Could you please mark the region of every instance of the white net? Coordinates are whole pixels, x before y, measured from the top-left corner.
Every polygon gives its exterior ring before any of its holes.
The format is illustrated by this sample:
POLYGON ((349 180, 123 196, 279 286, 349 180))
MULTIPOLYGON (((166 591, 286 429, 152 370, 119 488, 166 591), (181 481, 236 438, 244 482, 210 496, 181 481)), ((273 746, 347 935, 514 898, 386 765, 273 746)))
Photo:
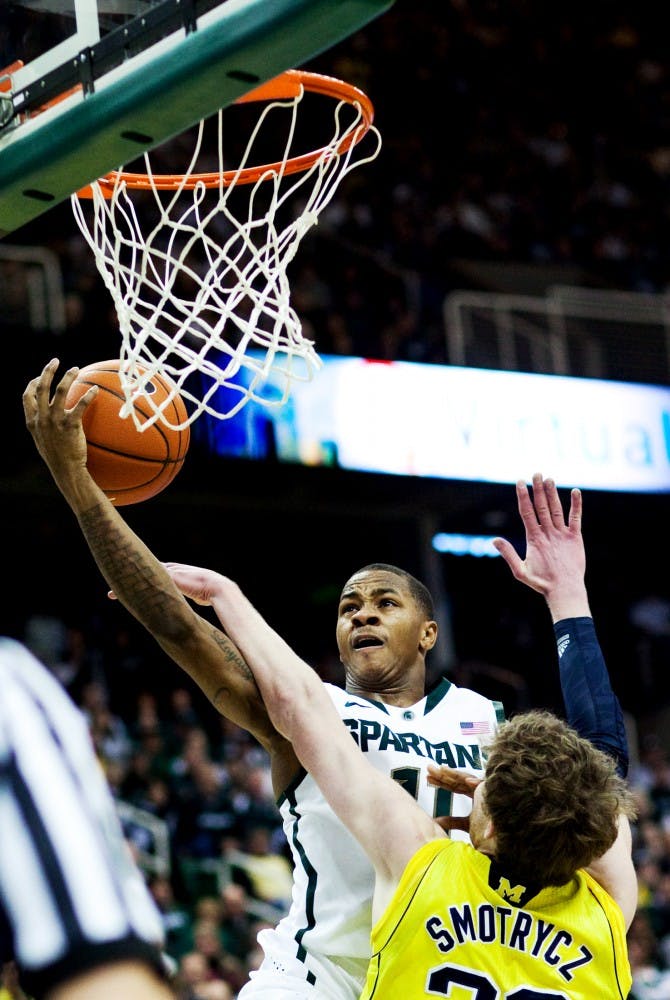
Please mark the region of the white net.
POLYGON ((99 271, 114 300, 121 334, 121 379, 125 400, 120 414, 137 420, 132 403, 157 371, 167 375, 186 404, 189 417, 182 423, 171 422, 170 396, 138 430, 159 420, 175 429, 187 426, 204 412, 222 420, 233 416, 251 399, 269 407, 284 405, 295 381, 309 381, 321 364, 313 343, 303 336, 301 321, 292 306, 287 269, 306 233, 313 227, 344 176, 356 167, 377 157, 381 143, 378 131, 364 124, 359 104, 344 100, 333 102, 332 133, 309 169, 291 174, 298 110, 305 93, 303 87, 297 97, 271 101, 263 106, 237 168, 225 170, 223 112, 215 116, 216 166, 207 147, 205 121, 196 130, 195 147, 186 172, 175 179, 171 190, 161 190, 166 177, 153 172, 149 152, 143 157, 147 180, 143 190, 136 190, 118 176, 107 198, 99 182, 92 185, 92 199, 71 196, 75 218, 94 254, 99 271), (280 161, 268 167, 254 183, 236 183, 252 162, 261 133, 276 114, 289 115, 280 161), (187 184, 198 164, 208 157, 218 181, 212 189, 199 179, 190 190, 187 184), (371 151, 363 152, 356 130, 373 135, 371 151), (272 392, 264 391, 272 369, 272 392))

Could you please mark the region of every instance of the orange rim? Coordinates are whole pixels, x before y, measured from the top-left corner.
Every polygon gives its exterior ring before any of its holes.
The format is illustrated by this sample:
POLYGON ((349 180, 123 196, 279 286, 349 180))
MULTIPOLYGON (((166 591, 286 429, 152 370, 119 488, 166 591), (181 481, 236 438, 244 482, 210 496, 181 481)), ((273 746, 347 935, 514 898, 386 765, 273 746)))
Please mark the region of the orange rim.
POLYGON ((12 83, 11 78, 12 74, 23 68, 24 64, 22 60, 17 60, 0 70, 0 92, 10 92, 12 88, 12 83))
MULTIPOLYGON (((173 190, 180 188, 191 190, 200 184, 208 188, 254 183, 266 174, 291 174, 307 170, 314 165, 323 154, 326 147, 321 147, 316 150, 281 161, 235 170, 194 174, 185 179, 183 174, 162 174, 151 177, 147 174, 121 171, 112 171, 100 178, 97 182, 105 198, 111 198, 116 187, 121 183, 134 190, 173 190)), ((361 114, 361 125, 342 139, 335 151, 337 155, 343 154, 353 145, 359 142, 368 131, 373 122, 374 108, 366 94, 357 87, 333 77, 300 70, 287 70, 237 99, 234 103, 238 104, 295 98, 303 90, 359 106, 361 114)), ((77 192, 77 197, 90 199, 93 195, 92 186, 88 185, 77 192)))

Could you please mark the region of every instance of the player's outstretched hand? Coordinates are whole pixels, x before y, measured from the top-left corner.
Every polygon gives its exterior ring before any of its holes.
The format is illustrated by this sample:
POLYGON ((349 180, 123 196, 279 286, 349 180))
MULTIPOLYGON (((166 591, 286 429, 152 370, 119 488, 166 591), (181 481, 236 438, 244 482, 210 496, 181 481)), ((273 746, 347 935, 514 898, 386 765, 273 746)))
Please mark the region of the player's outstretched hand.
POLYGON ((48 466, 59 485, 70 469, 86 469, 87 445, 82 426, 82 416, 87 406, 92 402, 97 390, 93 387, 81 397, 74 407, 66 410, 65 401, 69 389, 77 375, 79 369, 73 368, 66 372, 52 393, 53 379, 59 363, 57 359, 52 359, 37 377, 30 381, 23 394, 23 405, 26 425, 32 436, 38 451, 48 466))
POLYGON ((586 560, 581 526, 582 518, 582 496, 579 489, 571 489, 569 514, 566 519, 554 480, 535 473, 532 479, 532 500, 526 483, 519 481, 516 487, 518 509, 525 529, 526 549, 525 559, 521 558, 511 543, 503 538, 495 538, 494 545, 509 567, 514 577, 545 597, 555 619, 590 614, 584 581, 586 560))

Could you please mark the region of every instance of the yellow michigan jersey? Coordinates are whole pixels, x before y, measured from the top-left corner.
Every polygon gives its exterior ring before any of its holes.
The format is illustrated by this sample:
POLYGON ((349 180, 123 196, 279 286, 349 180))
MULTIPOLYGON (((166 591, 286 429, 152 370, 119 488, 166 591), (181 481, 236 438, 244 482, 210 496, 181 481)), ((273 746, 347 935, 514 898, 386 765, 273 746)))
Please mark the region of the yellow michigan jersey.
POLYGON ((539 890, 510 882, 492 859, 474 850, 470 845, 445 838, 429 842, 412 857, 387 908, 372 930, 372 956, 362 1000, 414 1000, 444 996, 456 1000, 623 1000, 629 993, 631 981, 623 916, 616 902, 583 870, 567 885, 539 890))

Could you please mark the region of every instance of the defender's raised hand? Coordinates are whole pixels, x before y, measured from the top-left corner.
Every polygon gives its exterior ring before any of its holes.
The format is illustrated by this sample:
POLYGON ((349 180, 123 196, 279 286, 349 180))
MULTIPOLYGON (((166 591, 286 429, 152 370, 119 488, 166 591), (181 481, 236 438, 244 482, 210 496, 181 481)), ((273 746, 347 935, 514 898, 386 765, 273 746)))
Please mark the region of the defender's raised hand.
POLYGON ((525 560, 521 558, 510 542, 502 538, 494 539, 494 546, 507 563, 514 577, 545 597, 554 621, 569 617, 590 616, 590 612, 584 579, 586 560, 581 528, 582 510, 582 496, 579 489, 572 489, 567 522, 554 480, 535 473, 532 480, 532 500, 526 483, 519 481, 516 486, 518 509, 525 528, 526 544, 525 560))

